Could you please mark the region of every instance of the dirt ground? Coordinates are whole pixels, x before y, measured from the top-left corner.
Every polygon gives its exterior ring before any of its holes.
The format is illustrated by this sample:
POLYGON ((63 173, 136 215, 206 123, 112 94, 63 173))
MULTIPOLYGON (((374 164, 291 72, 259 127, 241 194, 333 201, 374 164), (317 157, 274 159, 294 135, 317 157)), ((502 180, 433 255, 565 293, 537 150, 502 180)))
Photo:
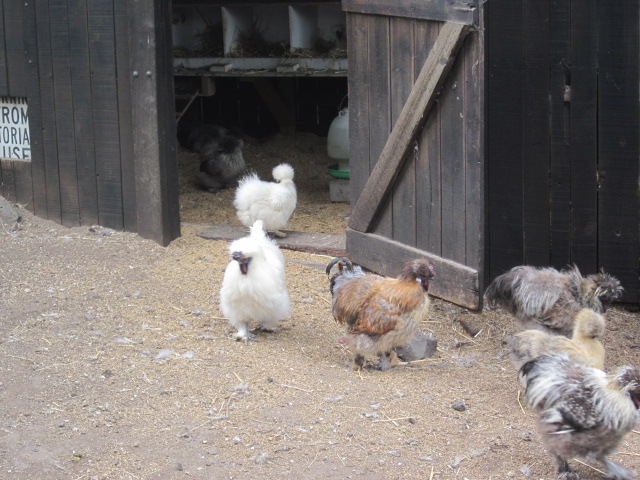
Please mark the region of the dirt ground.
MULTIPOLYGON (((419 328, 436 336, 439 350, 434 357, 383 372, 367 369, 360 374, 350 369, 350 359, 336 341, 344 331, 332 320, 327 279, 324 270, 328 257, 284 250, 293 313, 275 334, 259 334, 258 341, 246 345, 231 338, 232 331, 218 309, 217 294, 228 258, 226 243, 199 238, 199 223, 218 222, 229 192, 213 196, 190 188, 187 174, 182 179, 183 236, 165 248, 132 234, 95 227, 66 228, 34 217, 20 208, 23 221, 0 229, 0 479, 282 479, 554 479, 554 467, 535 430, 535 415, 521 408, 516 373, 507 356, 502 338, 516 330, 512 318, 495 312, 474 313, 434 298, 431 315, 419 328), (481 332, 472 339, 461 327, 460 319, 477 327, 481 332), (206 221, 194 212, 199 204, 210 214, 206 221)), ((607 369, 637 361, 640 344, 640 315, 635 308, 615 307, 607 315, 607 369)), ((329 229, 344 228, 346 204, 327 204, 328 188, 308 194, 300 181, 302 204, 290 227, 294 229, 313 228, 312 219, 324 216, 329 229), (320 205, 318 214, 303 200, 308 197, 320 205)), ((630 432, 613 460, 640 472, 640 432, 630 432)), ((591 465, 571 463, 585 480, 604 478, 591 465)), ((262 148, 265 164, 279 159, 277 147, 262 148)))

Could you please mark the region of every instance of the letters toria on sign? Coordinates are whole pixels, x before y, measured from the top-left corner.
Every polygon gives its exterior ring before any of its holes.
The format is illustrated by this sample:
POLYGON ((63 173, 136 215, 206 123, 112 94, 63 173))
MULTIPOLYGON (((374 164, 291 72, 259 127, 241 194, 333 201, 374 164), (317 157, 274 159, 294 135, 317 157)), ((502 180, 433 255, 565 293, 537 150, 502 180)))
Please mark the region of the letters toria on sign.
POLYGON ((0 159, 17 160, 29 161, 31 157, 29 128, 27 110, 27 98, 4 97, 0 97, 0 159))

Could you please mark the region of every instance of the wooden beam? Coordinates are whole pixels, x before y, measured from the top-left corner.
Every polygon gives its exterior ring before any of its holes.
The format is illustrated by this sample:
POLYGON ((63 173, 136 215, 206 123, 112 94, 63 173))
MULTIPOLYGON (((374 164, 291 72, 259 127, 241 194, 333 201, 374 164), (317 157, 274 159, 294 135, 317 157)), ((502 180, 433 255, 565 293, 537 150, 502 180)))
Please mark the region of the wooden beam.
POLYGON ((347 228, 346 235, 346 247, 350 260, 370 270, 386 276, 397 276, 401 267, 406 261, 416 258, 425 258, 435 267, 436 277, 430 285, 430 294, 472 310, 481 310, 481 297, 479 293, 479 276, 478 271, 456 262, 428 253, 424 251, 375 234, 365 234, 347 228))
POLYGON ((473 0, 450 0, 437 2, 420 0, 404 0, 400 2, 396 0, 342 0, 342 9, 350 13, 367 14, 374 14, 388 16, 393 16, 460 23, 469 25, 477 24, 478 12, 478 2, 473 0))
POLYGON ((349 225, 352 229, 366 233, 381 209, 385 198, 392 187, 401 169, 412 140, 417 134, 436 99, 439 90, 443 84, 468 31, 469 26, 447 22, 442 28, 438 38, 424 65, 377 162, 352 212, 349 225))

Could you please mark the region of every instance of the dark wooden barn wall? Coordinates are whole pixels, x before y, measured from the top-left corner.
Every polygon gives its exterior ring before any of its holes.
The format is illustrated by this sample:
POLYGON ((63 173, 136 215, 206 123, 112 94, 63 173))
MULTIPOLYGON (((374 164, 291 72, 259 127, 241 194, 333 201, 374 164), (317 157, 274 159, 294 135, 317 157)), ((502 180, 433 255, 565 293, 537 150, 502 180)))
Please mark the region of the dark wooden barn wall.
POLYGON ((171 44, 168 5, 160 0, 129 2, 125 0, 36 0, 28 2, 4 0, 0 3, 0 39, 4 40, 0 53, 0 96, 27 97, 31 138, 32 160, 28 162, 3 160, 0 165, 0 193, 8 199, 23 204, 37 215, 68 226, 97 224, 116 229, 134 230, 165 245, 179 234, 179 215, 177 209, 177 176, 175 172, 175 140, 172 108, 173 82, 171 71, 171 50, 162 46, 171 44), (145 38, 141 48, 135 42, 136 35, 145 38), (141 75, 134 77, 131 72, 138 67, 141 75), (135 55, 130 54, 132 44, 135 55))
POLYGON ((627 0, 611 3, 604 0, 493 0, 487 4, 488 112, 488 209, 489 245, 487 274, 490 279, 517 264, 550 265, 560 268, 575 262, 585 274, 602 268, 618 277, 626 288, 625 301, 639 300, 639 247, 638 184, 640 156, 639 145, 638 2, 627 0))
MULTIPOLYGON (((382 273, 395 275, 403 260, 411 256, 430 254, 456 265, 468 275, 483 271, 484 251, 484 139, 483 135, 484 69, 482 34, 474 30, 468 36, 440 93, 436 105, 428 115, 381 214, 377 219, 372 233, 348 231, 347 240, 348 255, 368 267, 382 273)), ((397 16, 400 9, 391 4, 387 6, 393 16, 348 13, 349 48, 349 72, 351 203, 355 204, 380 155, 416 79, 440 32, 442 22, 397 16)), ((436 294, 459 301, 464 297, 473 306, 473 292, 461 292, 462 286, 456 285, 456 277, 442 275, 436 294)), ((342 2, 352 9, 363 8, 360 2, 342 2)), ((476 283, 473 289, 483 289, 482 285, 476 283)))

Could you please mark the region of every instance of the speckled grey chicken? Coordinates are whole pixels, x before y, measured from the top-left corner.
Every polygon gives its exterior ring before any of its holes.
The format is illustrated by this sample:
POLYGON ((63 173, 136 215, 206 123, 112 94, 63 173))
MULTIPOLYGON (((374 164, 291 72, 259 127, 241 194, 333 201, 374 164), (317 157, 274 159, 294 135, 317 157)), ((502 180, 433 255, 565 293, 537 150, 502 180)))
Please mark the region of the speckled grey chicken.
POLYGON ((574 321, 574 330, 570 339, 560 335, 554 335, 538 330, 526 330, 512 336, 508 340, 511 360, 518 369, 525 363, 538 357, 560 353, 565 353, 573 360, 603 370, 605 359, 605 350, 600 340, 605 332, 605 320, 603 316, 585 307, 579 312, 574 321))
POLYGON ((602 272, 583 277, 576 265, 565 270, 559 271, 551 267, 542 268, 527 266, 518 266, 495 278, 488 287, 485 293, 485 298, 489 307, 501 307, 515 316, 522 329, 537 329, 570 337, 573 331, 573 319, 582 308, 587 307, 598 313, 604 313, 608 305, 622 296, 623 288, 615 277, 602 272))
POLYGON ((327 265, 326 272, 329 276, 333 266, 337 264, 339 270, 330 277, 330 290, 332 294, 332 312, 336 322, 347 326, 346 344, 354 356, 354 369, 362 369, 366 355, 379 356, 379 369, 386 370, 398 361, 394 349, 404 344, 415 335, 419 322, 427 317, 430 305, 428 292, 430 280, 436 276, 433 266, 427 260, 417 259, 406 262, 398 278, 388 278, 372 273, 365 273, 360 266, 355 266, 347 258, 335 258, 327 265))
POLYGON ((178 126, 178 139, 182 146, 191 150, 199 155, 200 165, 197 177, 202 186, 212 193, 237 185, 238 178, 246 169, 246 164, 243 155, 244 142, 241 131, 235 127, 229 129, 217 125, 194 122, 184 122, 178 126))
POLYGON ((635 427, 640 419, 640 369, 628 366, 623 367, 614 375, 609 377, 601 370, 571 361, 566 354, 541 357, 524 364, 519 371, 520 381, 526 386, 525 399, 528 405, 539 412, 538 429, 547 450, 555 459, 559 478, 570 480, 579 479, 578 475, 569 467, 568 460, 577 457, 603 462, 608 478, 618 480, 631 480, 635 478, 634 474, 606 457, 615 452, 625 435, 635 427))

